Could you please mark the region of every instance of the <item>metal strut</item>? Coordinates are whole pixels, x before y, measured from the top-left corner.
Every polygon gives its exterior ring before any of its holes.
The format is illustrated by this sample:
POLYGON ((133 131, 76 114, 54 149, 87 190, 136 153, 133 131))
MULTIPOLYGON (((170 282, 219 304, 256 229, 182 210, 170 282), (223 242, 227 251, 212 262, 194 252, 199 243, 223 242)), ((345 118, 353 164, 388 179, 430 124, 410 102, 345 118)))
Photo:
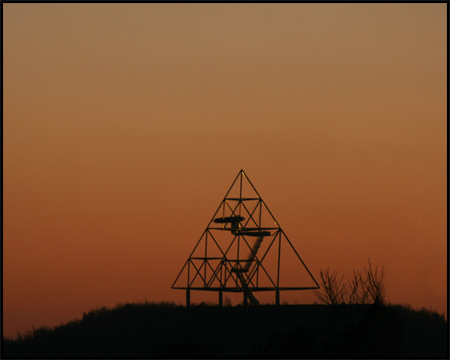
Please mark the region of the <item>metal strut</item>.
POLYGON ((305 264, 244 171, 240 170, 206 228, 173 283, 172 289, 186 289, 186 304, 190 306, 190 290, 219 291, 219 304, 223 304, 223 292, 240 292, 244 294, 244 304, 258 304, 259 302, 253 294, 257 291, 276 291, 276 304, 280 304, 280 290, 305 290, 318 289, 319 285, 305 264), (303 267, 314 282, 313 286, 304 286, 280 287, 281 240, 287 243, 287 251, 296 256, 298 265, 303 267), (251 253, 239 252, 244 241, 251 253), (270 257, 268 261, 263 262, 270 250, 270 254, 278 253, 277 259, 270 257), (268 246, 261 246, 265 236, 268 246), (230 254, 236 254, 236 256, 230 258, 230 254), (265 269, 266 264, 272 268, 265 269), (277 242, 279 246, 271 246, 277 242), (230 241, 219 240, 228 238, 230 241), (277 267, 273 266, 277 260, 277 267))

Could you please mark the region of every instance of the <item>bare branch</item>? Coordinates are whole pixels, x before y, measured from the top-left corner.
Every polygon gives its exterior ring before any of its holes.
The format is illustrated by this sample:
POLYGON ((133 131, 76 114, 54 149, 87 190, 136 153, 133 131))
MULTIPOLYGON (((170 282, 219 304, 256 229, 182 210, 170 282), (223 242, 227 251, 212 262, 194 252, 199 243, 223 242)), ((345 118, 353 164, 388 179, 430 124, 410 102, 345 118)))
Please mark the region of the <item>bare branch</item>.
POLYGON ((320 270, 320 275, 323 292, 314 290, 315 294, 322 303, 331 305, 344 304, 361 304, 376 303, 383 304, 385 301, 384 266, 378 276, 378 268, 373 269, 369 258, 369 267, 360 272, 354 270, 352 279, 344 283, 344 276, 338 279, 336 270, 331 273, 328 267, 325 271, 320 270))
POLYGON ((333 271, 330 275, 329 268, 324 271, 320 271, 321 282, 322 284, 322 289, 324 289, 324 293, 314 290, 314 292, 321 302, 331 305, 335 305, 345 303, 346 286, 343 282, 344 276, 337 280, 337 272, 333 271))

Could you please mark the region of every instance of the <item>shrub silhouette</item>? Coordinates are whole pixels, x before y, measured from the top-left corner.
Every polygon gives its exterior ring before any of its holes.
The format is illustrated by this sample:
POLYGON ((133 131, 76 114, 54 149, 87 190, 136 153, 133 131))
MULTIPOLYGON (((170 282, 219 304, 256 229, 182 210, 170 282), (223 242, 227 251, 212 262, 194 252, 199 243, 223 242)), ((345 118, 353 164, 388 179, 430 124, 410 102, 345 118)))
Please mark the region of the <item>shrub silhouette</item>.
POLYGON ((121 304, 111 309, 103 307, 84 313, 82 318, 53 328, 44 327, 19 335, 14 339, 2 338, 2 357, 7 358, 131 358, 167 357, 176 358, 223 358, 242 357, 271 358, 390 357, 443 357, 448 354, 448 338, 447 323, 442 315, 426 309, 416 310, 398 305, 337 305, 332 307, 323 305, 292 305, 278 306, 264 305, 257 307, 219 307, 203 303, 188 308, 170 303, 144 303, 140 304, 121 304))
POLYGON ((347 304, 368 304, 373 303, 384 304, 386 299, 384 280, 384 266, 379 275, 377 267, 373 269, 369 258, 369 266, 361 271, 354 271, 352 279, 344 283, 344 276, 337 278, 337 271, 330 272, 328 267, 326 270, 320 270, 321 284, 322 291, 314 290, 315 294, 322 303, 330 305, 347 304))
POLYGON ((430 358, 435 357, 448 358, 448 327, 443 315, 424 309, 419 311, 399 305, 347 305, 343 304, 334 307, 335 311, 328 314, 321 322, 321 326, 310 324, 300 324, 295 330, 285 333, 274 333, 270 340, 253 348, 251 356, 258 358, 385 358, 405 357, 410 358, 419 357, 430 358), (353 311, 356 307, 368 309, 359 313, 353 311))

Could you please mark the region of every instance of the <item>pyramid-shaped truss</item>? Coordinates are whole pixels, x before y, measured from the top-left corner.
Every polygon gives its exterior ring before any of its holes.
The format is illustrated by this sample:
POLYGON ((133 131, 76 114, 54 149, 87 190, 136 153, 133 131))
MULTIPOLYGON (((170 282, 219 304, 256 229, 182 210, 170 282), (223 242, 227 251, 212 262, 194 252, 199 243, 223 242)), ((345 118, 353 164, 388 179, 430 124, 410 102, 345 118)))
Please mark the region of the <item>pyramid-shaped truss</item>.
POLYGON ((244 292, 250 299, 251 303, 258 303, 253 292, 264 291, 296 290, 315 289, 319 288, 318 284, 257 191, 243 170, 240 170, 228 191, 177 277, 171 288, 175 289, 198 290, 232 292, 244 292))

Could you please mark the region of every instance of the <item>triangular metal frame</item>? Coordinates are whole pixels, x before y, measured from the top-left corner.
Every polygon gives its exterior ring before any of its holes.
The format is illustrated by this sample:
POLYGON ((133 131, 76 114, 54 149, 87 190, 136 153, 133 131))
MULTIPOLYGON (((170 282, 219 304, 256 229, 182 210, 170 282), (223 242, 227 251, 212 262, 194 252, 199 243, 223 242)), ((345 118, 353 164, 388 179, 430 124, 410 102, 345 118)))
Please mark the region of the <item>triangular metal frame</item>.
POLYGON ((219 291, 219 304, 222 305, 222 292, 244 292, 244 305, 248 298, 253 305, 259 303, 252 292, 265 291, 276 291, 276 303, 279 304, 279 290, 303 290, 318 289, 319 285, 311 273, 248 177, 243 170, 240 170, 202 235, 192 251, 173 284, 171 289, 183 289, 187 291, 187 305, 189 305, 189 290, 219 291), (316 286, 283 286, 280 282, 281 243, 285 240, 316 286), (267 254, 275 249, 278 253, 275 274, 270 275, 264 265, 267 254), (258 255, 258 251, 265 238, 271 238, 270 243, 265 242, 265 248, 258 255), (221 246, 219 238, 226 238, 227 244, 221 246), (244 197, 243 190, 252 196, 244 197), (186 272, 186 279, 182 280, 181 275, 186 272), (264 284, 260 283, 260 278, 266 279, 264 284), (246 256, 242 256, 242 250, 246 250, 246 256), (257 237, 251 246, 251 239, 257 237), (278 242, 278 249, 273 245, 278 242), (236 255, 231 253, 237 250, 236 255))

